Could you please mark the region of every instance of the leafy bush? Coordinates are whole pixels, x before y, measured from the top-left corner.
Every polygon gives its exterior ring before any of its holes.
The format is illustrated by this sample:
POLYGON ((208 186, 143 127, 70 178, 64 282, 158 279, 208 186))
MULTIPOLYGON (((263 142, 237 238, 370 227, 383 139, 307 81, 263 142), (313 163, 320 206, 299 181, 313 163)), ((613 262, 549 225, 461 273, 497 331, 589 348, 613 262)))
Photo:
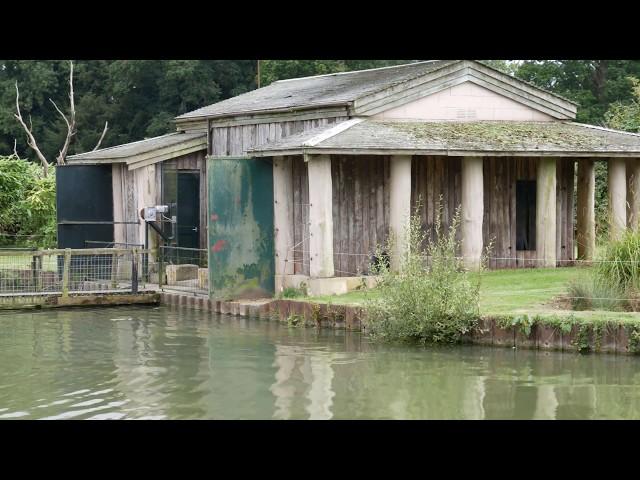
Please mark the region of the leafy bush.
POLYGON ((9 157, 0 157, 0 245, 25 246, 54 247, 56 243, 56 209, 55 176, 53 169, 47 177, 43 177, 41 167, 13 155, 9 157))
MULTIPOLYGON (((457 343, 474 327, 479 317, 479 298, 480 276, 473 282, 457 254, 459 244, 456 240, 456 233, 460 223, 460 209, 458 208, 448 232, 443 232, 441 228, 442 209, 439 204, 434 227, 435 239, 423 231, 418 210, 411 216, 407 230, 408 252, 400 261, 400 272, 392 271, 385 262, 378 262, 373 273, 379 275, 378 289, 380 296, 366 298, 367 326, 372 338, 392 341, 405 340, 419 341, 425 343, 457 343)), ((392 238, 384 250, 392 251, 392 238)), ((383 258, 383 254, 377 253, 376 258, 383 258)))

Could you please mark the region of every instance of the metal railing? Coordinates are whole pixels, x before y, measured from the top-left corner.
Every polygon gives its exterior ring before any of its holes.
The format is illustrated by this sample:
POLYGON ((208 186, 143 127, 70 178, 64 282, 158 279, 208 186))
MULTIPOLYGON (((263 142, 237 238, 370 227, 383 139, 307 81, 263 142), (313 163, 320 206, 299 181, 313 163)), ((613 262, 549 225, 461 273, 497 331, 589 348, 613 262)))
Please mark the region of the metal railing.
POLYGON ((105 292, 122 291, 136 293, 153 280, 152 276, 158 269, 154 251, 134 248, 96 248, 94 249, 66 249, 32 250, 0 249, 0 295, 7 296, 38 294, 60 294, 65 297, 71 293, 86 292, 105 292), (148 256, 152 261, 144 263, 148 256))

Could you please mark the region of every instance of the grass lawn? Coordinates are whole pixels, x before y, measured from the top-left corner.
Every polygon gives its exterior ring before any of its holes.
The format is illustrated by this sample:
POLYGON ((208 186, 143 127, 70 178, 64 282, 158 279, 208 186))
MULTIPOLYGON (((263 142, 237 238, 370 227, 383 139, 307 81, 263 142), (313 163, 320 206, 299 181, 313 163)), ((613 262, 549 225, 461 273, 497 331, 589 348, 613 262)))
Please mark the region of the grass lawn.
MULTIPOLYGON (((577 311, 561 308, 554 299, 567 293, 567 285, 573 280, 589 274, 589 268, 579 267, 563 267, 547 269, 525 269, 493 270, 482 273, 481 282, 480 307, 482 316, 513 315, 524 314, 546 316, 561 316, 573 314, 578 319, 586 321, 594 319, 621 321, 640 320, 640 314, 629 312, 577 311)), ((363 305, 368 296, 377 296, 376 289, 355 291, 343 295, 332 296, 311 297, 307 300, 337 304, 363 305)))

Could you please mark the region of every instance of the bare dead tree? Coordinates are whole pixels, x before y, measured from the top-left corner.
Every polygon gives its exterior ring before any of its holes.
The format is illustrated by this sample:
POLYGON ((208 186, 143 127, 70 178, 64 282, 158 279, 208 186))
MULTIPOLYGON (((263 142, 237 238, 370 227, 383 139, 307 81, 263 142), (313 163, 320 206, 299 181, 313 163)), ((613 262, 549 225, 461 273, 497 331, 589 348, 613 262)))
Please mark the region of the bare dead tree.
POLYGON ((16 80, 16 104, 17 114, 14 114, 15 117, 19 122, 21 124, 27 135, 27 142, 28 146, 34 150, 40 161, 43 169, 43 175, 46 177, 48 174, 48 169, 50 165, 46 158, 43 154, 39 148, 35 139, 32 132, 32 127, 28 128, 22 117, 19 104, 19 93, 18 84, 16 80))
MULTIPOLYGON (((62 117, 67 126, 67 134, 63 145, 56 160, 57 165, 65 165, 68 151, 73 136, 77 134, 74 91, 73 84, 73 62, 70 60, 69 91, 70 112, 69 116, 65 115, 53 100, 49 98, 55 109, 62 117)), ((50 164, 38 146, 33 134, 33 130, 32 125, 28 128, 22 117, 19 104, 19 93, 18 84, 16 80, 16 104, 17 114, 13 114, 20 123, 27 134, 27 140, 28 146, 34 150, 40 161, 43 168, 43 173, 46 178, 50 164)), ((105 122, 105 126, 101 136, 94 150, 98 149, 104 138, 107 132, 109 122, 105 122)))
POLYGON ((108 126, 108 121, 105 121, 105 126, 101 135, 98 142, 94 148, 93 151, 97 150, 100 146, 107 132, 108 126))

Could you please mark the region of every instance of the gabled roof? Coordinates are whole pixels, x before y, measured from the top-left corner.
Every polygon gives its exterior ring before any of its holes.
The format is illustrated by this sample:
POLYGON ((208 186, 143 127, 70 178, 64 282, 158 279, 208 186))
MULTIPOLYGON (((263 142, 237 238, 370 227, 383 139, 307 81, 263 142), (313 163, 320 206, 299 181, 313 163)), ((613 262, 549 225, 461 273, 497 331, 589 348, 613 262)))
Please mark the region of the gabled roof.
POLYGON ((571 122, 526 122, 504 121, 456 122, 408 122, 354 119, 331 127, 324 126, 249 150, 247 154, 255 156, 271 156, 305 154, 386 154, 472 156, 640 156, 640 135, 571 122))
POLYGON ((129 169, 133 169, 190 153, 206 149, 207 145, 206 141, 207 137, 206 133, 173 133, 130 143, 69 156, 67 160, 72 164, 127 163, 129 169))
POLYGON ((549 114, 559 119, 575 119, 576 103, 508 75, 476 61, 462 60, 434 60, 375 69, 338 73, 277 81, 265 87, 180 115, 175 119, 178 124, 206 118, 213 119, 236 116, 264 114, 289 113, 302 110, 314 109, 343 108, 345 115, 372 115, 384 110, 425 96, 466 81, 471 81, 549 114))

